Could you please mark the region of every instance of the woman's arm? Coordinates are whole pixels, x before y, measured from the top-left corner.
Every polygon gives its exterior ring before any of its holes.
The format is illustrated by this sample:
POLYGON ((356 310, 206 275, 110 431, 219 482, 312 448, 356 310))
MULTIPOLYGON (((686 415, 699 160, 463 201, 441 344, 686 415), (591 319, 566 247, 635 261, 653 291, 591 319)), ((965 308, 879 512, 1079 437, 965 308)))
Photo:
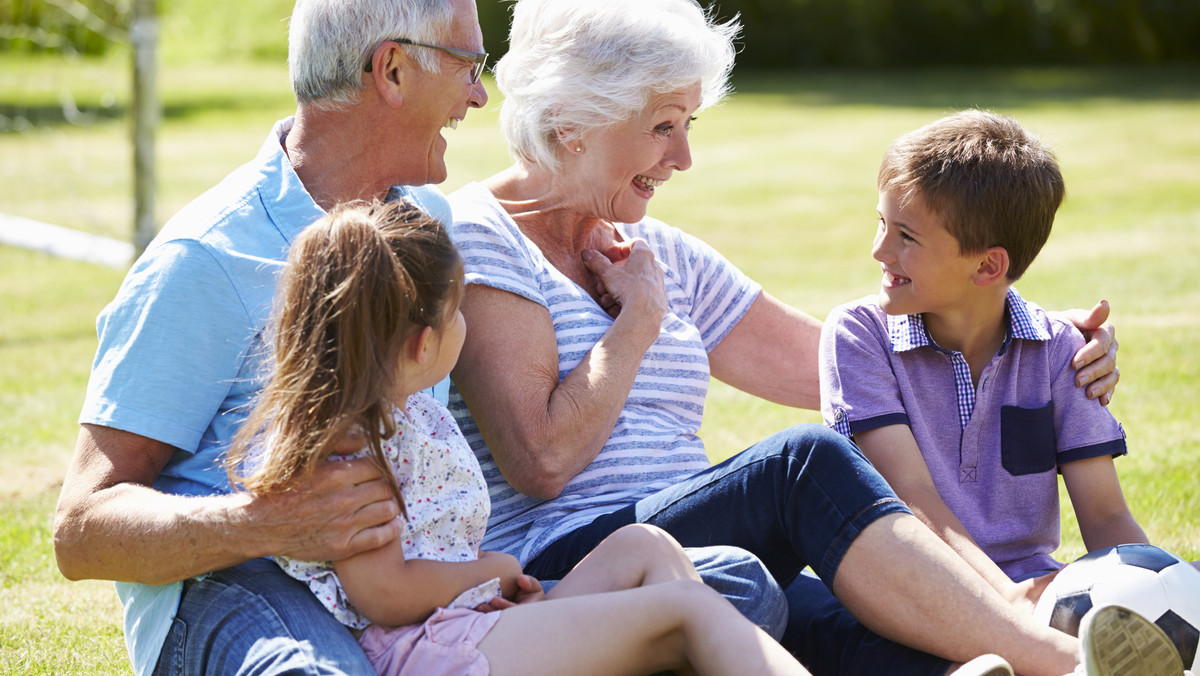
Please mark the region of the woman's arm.
POLYGON ((774 298, 764 291, 754 302, 741 320, 709 354, 711 372, 714 377, 738 389, 780 404, 811 409, 819 408, 818 348, 822 324, 817 319, 774 298))
POLYGON ((447 606, 462 592, 494 578, 500 578, 503 597, 511 600, 518 592, 517 578, 521 575, 520 565, 512 555, 496 552, 481 552, 477 561, 449 562, 421 559, 405 559, 400 539, 395 539, 385 547, 334 562, 333 566, 344 591, 357 610, 374 623, 390 627, 417 624, 428 618, 436 608, 447 606))
MULTIPOLYGON (((819 409, 819 382, 817 359, 821 321, 778 300, 764 291, 743 318, 709 354, 712 375, 731 386, 776 403, 808 409, 819 409)), ((1102 301, 1090 311, 1072 310, 1059 313, 1091 338, 1076 354, 1072 364, 1077 371, 1077 384, 1087 387, 1087 395, 1107 405, 1119 379, 1119 371, 1116 367, 1117 345, 1114 326, 1106 321, 1109 309, 1107 302, 1102 301)))
POLYGON ((464 346, 452 375, 505 479, 519 492, 548 500, 558 495, 566 484, 595 458, 610 436, 637 375, 642 358, 658 336, 666 306, 664 282, 649 248, 639 241, 623 265, 614 265, 603 256, 594 254, 587 263, 621 308, 613 324, 582 360, 560 383, 557 341, 547 308, 511 293, 480 285, 469 285, 461 308, 468 327, 464 346))
POLYGON ((1148 543, 1147 537, 1130 512, 1123 496, 1113 459, 1107 455, 1068 463, 1061 466, 1063 478, 1075 512, 1085 546, 1090 551, 1118 544, 1135 543, 1148 543))

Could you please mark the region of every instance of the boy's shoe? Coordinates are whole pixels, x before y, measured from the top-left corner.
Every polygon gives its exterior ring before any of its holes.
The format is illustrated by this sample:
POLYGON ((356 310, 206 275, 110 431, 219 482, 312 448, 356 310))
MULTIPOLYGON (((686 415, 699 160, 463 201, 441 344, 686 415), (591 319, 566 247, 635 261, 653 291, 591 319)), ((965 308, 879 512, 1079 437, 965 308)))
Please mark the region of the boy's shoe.
POLYGON ((1015 676, 1009 663, 1000 656, 992 654, 985 654, 971 660, 952 672, 948 672, 946 676, 1015 676))
POLYGON ((1080 629, 1081 653, 1081 666, 1077 673, 1081 672, 1089 676, 1182 676, 1184 672, 1181 657, 1168 637, 1159 627, 1129 609, 1114 604, 1093 608, 1083 618, 1080 629))

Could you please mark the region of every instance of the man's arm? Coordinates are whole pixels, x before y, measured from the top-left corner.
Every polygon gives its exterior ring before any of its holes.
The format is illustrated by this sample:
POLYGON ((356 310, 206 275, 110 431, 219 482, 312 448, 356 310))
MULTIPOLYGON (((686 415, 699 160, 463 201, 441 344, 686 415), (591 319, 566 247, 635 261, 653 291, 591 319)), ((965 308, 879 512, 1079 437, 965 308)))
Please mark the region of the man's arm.
POLYGON ((308 484, 288 493, 266 497, 245 493, 199 497, 169 495, 150 487, 175 450, 169 445, 131 433, 100 426, 83 425, 56 509, 53 537, 56 558, 62 574, 69 579, 104 579, 161 585, 226 567, 260 556, 282 554, 305 560, 335 560, 383 546, 399 534, 398 509, 384 480, 369 461, 331 462, 319 469, 308 484))

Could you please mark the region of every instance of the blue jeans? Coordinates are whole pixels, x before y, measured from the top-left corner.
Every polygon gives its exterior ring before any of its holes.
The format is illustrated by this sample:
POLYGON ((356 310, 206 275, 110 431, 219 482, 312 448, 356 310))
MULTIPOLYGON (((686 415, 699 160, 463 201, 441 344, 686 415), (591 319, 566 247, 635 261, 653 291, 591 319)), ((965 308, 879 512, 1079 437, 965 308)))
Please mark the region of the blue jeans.
POLYGON ((305 674, 374 676, 374 670, 353 636, 316 598, 305 585, 288 576, 270 559, 255 559, 215 573, 202 580, 185 583, 178 613, 161 652, 154 675, 179 674, 249 675, 254 674, 305 674))
MULTIPOLYGON (((802 425, 779 432, 735 456, 651 496, 602 517, 554 542, 527 565, 525 570, 536 577, 558 578, 617 527, 634 522, 651 523, 669 532, 686 547, 729 545, 745 549, 759 558, 779 584, 788 587, 810 565, 825 583, 817 582, 826 597, 833 598, 828 589, 849 546, 868 525, 887 515, 909 511, 851 441, 820 425, 802 425)), ((882 639, 874 644, 855 621, 851 627, 831 623, 821 642, 800 640, 790 628, 802 625, 820 608, 792 607, 789 587, 789 620, 784 645, 817 676, 859 674, 837 656, 863 648, 883 655, 872 663, 889 665, 873 673, 924 674, 945 672, 946 662, 917 652, 917 664, 889 664, 893 653, 916 652, 882 639)), ((798 601, 804 598, 805 588, 797 589, 798 601)))
POLYGON ((781 643, 816 676, 865 676, 879 674, 900 674, 916 676, 943 676, 950 666, 950 662, 891 641, 867 629, 842 606, 826 585, 806 570, 787 586, 788 618, 787 628, 781 643))
POLYGON ((777 640, 782 639, 788 618, 788 605, 783 591, 760 560, 752 554, 737 547, 723 546, 690 547, 685 550, 705 583, 726 598, 748 619, 777 640))

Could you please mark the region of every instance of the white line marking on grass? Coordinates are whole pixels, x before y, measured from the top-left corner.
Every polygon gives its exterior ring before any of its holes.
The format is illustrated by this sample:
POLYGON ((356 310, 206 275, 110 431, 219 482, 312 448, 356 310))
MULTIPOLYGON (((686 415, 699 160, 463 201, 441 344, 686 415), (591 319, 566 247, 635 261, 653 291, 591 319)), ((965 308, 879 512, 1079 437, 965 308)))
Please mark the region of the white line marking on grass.
POLYGON ((132 260, 134 249, 130 243, 11 215, 0 214, 0 243, 41 251, 51 255, 98 264, 120 269, 128 267, 132 260))

